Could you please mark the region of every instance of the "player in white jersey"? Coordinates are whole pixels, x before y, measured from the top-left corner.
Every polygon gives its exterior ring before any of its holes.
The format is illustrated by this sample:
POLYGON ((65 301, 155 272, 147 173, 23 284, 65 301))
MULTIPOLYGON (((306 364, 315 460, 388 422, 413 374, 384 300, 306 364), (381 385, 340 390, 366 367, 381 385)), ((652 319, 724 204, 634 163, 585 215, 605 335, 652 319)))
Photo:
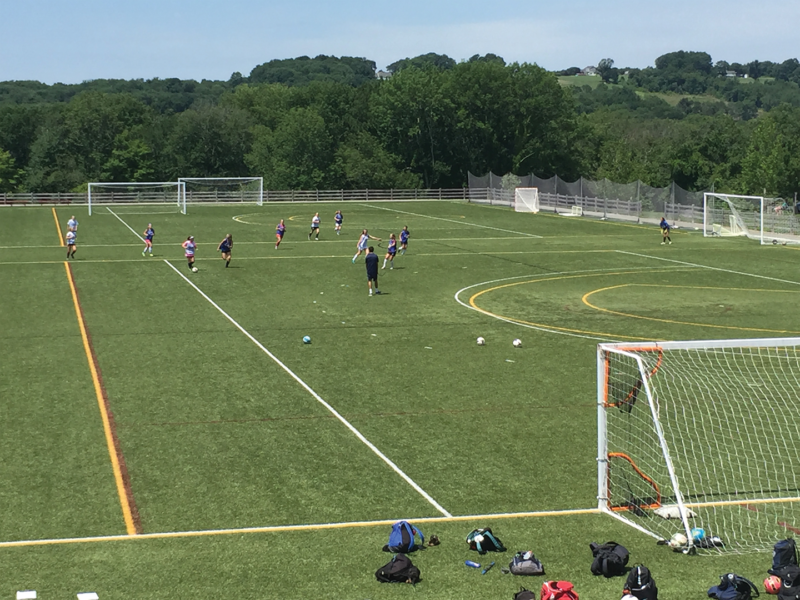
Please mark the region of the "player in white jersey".
POLYGON ((320 224, 320 220, 319 213, 315 213, 314 217, 312 219, 311 225, 311 229, 308 235, 308 239, 310 240, 312 235, 316 235, 315 240, 318 241, 319 239, 320 224))
POLYGON ((366 251, 369 245, 369 240, 371 239, 381 241, 381 238, 379 238, 369 235, 367 229, 363 229, 357 245, 357 251, 352 260, 353 264, 355 264, 356 260, 362 252, 366 251))
POLYGON ((189 236, 185 242, 181 245, 184 249, 189 269, 192 270, 194 266, 195 256, 196 244, 194 240, 194 236, 189 236))
POLYGON ((68 230, 75 232, 77 231, 78 223, 74 215, 72 216, 71 216, 67 224, 68 228, 68 230))
POLYGON ((77 247, 76 246, 76 232, 71 229, 65 234, 65 239, 67 247, 67 259, 74 258, 77 247))

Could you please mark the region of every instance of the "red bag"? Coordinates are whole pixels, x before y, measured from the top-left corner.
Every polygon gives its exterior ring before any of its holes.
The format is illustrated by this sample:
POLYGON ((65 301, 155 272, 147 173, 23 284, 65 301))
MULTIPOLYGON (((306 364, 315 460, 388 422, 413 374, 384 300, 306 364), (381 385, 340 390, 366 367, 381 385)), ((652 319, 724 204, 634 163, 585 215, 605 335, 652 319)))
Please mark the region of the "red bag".
POLYGON ((579 600, 578 594, 574 591, 572 583, 567 581, 548 581, 543 583, 541 590, 541 600, 579 600))

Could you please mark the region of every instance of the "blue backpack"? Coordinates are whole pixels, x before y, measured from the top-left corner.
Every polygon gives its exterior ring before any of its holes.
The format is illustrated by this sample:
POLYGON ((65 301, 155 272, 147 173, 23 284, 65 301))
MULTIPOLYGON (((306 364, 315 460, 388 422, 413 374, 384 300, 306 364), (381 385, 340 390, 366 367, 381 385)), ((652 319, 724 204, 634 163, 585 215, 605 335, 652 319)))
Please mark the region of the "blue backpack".
POLYGON ((414 551, 417 547, 415 544, 415 535, 419 535, 420 539, 420 547, 424 546, 424 536, 422 532, 406 521, 399 521, 393 525, 388 544, 383 547, 383 551, 397 553, 406 553, 414 551))

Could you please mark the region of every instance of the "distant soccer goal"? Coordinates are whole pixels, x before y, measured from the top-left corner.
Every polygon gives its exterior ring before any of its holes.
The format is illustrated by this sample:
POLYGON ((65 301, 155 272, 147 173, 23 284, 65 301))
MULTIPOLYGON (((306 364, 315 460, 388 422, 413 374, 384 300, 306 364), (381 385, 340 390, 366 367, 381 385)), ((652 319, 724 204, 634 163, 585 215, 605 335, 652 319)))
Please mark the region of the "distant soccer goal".
POLYGON ((723 552, 770 551, 774 542, 800 530, 800 420, 800 338, 599 344, 597 359, 598 393, 598 509, 658 539, 671 540, 677 533, 687 549, 697 548, 723 552))
POLYGON ((224 202, 253 203, 260 206, 263 204, 263 177, 200 178, 182 177, 177 180, 184 184, 184 194, 187 203, 199 203, 206 202, 215 203, 224 202))
POLYGON ((184 185, 180 182, 90 182, 88 186, 88 215, 92 214, 93 207, 100 205, 127 205, 146 204, 153 205, 174 206, 176 211, 186 214, 185 196, 183 192, 184 185))
POLYGON ((539 197, 538 188, 525 188, 519 187, 515 189, 514 206, 516 212, 539 213, 539 197))

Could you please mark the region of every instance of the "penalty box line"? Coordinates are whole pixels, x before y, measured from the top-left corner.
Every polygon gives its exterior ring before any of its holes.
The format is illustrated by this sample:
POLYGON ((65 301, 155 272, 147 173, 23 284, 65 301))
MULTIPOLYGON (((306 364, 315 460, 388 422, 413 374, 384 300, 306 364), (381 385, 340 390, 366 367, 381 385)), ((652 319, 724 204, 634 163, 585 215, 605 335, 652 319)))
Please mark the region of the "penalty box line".
MULTIPOLYGON (((59 538, 0 542, 0 548, 41 546, 135 540, 199 537, 301 531, 316 531, 338 529, 349 529, 392 525, 401 519, 361 521, 294 525, 285 525, 223 529, 167 532, 132 535, 97 536, 78 538, 59 538)), ((468 515, 414 518, 406 517, 402 519, 415 523, 443 523, 525 518, 537 518, 601 514, 603 511, 597 508, 589 509, 570 509, 546 511, 468 515)))
MULTIPOLYGON (((323 406, 375 454, 439 512, 446 517, 453 516, 372 443, 331 405, 327 402, 293 371, 272 353, 251 334, 172 264, 164 258, 163 262, 167 265, 217 310, 221 314, 242 333, 290 376, 316 400, 323 406)), ((109 208, 110 212, 134 234, 142 239, 129 225, 109 208)))

